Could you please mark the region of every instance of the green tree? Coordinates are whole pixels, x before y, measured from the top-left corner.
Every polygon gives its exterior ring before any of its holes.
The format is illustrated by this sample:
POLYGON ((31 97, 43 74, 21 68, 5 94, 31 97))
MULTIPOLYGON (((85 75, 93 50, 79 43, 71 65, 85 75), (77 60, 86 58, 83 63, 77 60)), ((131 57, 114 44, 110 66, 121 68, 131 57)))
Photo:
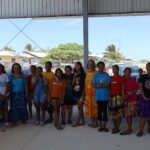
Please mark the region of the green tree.
POLYGON ((108 59, 112 60, 116 62, 119 62, 124 59, 124 56, 118 51, 119 50, 115 48, 117 47, 113 44, 110 45, 106 47, 108 48, 106 48, 104 53, 102 54, 104 54, 103 59, 108 59))
POLYGON ((71 63, 69 62, 74 63, 75 60, 79 60, 79 59, 83 58, 83 53, 84 55, 83 49, 83 45, 82 45, 75 43, 68 43, 66 44, 61 44, 57 47, 50 50, 49 49, 48 56, 46 58, 42 58, 41 61, 42 62, 44 62, 46 60, 59 61, 60 63, 62 62, 69 63, 71 63))
POLYGON ((6 46, 6 48, 5 46, 3 50, 6 51, 8 51, 17 52, 11 47, 6 46))
POLYGON ((32 48, 32 44, 28 43, 30 44, 28 44, 25 46, 25 50, 30 51, 30 52, 34 51, 33 46, 32 48))

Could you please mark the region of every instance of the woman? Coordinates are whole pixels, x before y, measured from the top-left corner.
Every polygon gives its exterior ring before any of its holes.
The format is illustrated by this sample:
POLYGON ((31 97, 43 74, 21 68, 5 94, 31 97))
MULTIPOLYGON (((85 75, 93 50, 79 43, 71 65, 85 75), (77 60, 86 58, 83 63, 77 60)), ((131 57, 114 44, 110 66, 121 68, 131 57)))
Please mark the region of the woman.
POLYGON ((123 76, 122 78, 119 74, 119 67, 118 65, 114 65, 112 68, 113 74, 113 76, 111 76, 110 87, 110 92, 109 109, 110 114, 112 117, 114 127, 112 129, 112 134, 115 134, 119 132, 120 131, 119 126, 120 128, 121 121, 123 114, 123 108, 124 104, 123 106, 124 95, 124 91, 123 76))
POLYGON ((35 106, 36 108, 36 114, 37 120, 35 124, 35 125, 39 125, 39 123, 42 127, 45 123, 45 105, 48 91, 47 90, 48 82, 46 78, 42 76, 43 71, 42 67, 37 67, 36 70, 36 74, 34 78, 32 78, 32 82, 34 91, 33 93, 35 106))
POLYGON ((78 107, 78 113, 76 121, 73 125, 72 123, 72 127, 77 127, 81 125, 84 125, 85 124, 84 117, 83 109, 84 97, 84 91, 85 77, 86 77, 82 64, 80 62, 76 62, 75 64, 74 73, 73 81, 74 89, 74 98, 77 103, 78 107))
POLYGON ((65 125, 66 123, 66 112, 68 115, 68 124, 72 124, 72 120, 73 106, 75 104, 74 99, 74 91, 72 82, 73 80, 72 67, 70 66, 66 66, 65 69, 65 73, 64 78, 66 82, 65 94, 64 98, 64 102, 62 106, 62 113, 61 111, 62 117, 62 125, 65 125))
POLYGON ((50 86, 49 91, 49 100, 51 100, 54 107, 54 117, 55 125, 56 129, 60 130, 64 129, 63 128, 60 123, 60 108, 62 103, 63 105, 64 100, 65 86, 65 82, 63 73, 61 69, 59 68, 57 68, 55 72, 55 76, 54 78, 50 83, 49 88, 50 86))
POLYGON ((135 79, 131 77, 132 70, 130 70, 132 69, 127 67, 126 69, 125 67, 124 74, 124 90, 125 96, 124 94, 125 102, 125 114, 127 121, 127 129, 119 134, 122 135, 128 135, 132 133, 132 122, 133 118, 136 114, 137 110, 136 111, 137 101, 137 97, 136 93, 138 88, 138 85, 135 79))
POLYGON ((13 122, 13 125, 17 125, 18 121, 22 121, 22 123, 26 123, 26 119, 27 121, 29 117, 28 114, 28 112, 26 107, 26 103, 27 89, 25 77, 23 75, 21 71, 21 67, 20 64, 16 63, 12 65, 12 75, 10 77, 11 94, 10 102, 9 119, 12 124, 13 122))
POLYGON ((140 94, 139 99, 139 107, 140 121, 139 132, 137 134, 138 137, 141 137, 143 134, 143 132, 146 120, 148 121, 148 133, 150 133, 150 62, 146 64, 146 66, 147 74, 140 75, 142 76, 139 79, 139 84, 141 96, 140 94))
POLYGON ((93 60, 89 60, 87 66, 88 71, 87 72, 85 82, 85 96, 86 106, 85 115, 89 116, 91 119, 91 123, 87 125, 91 127, 96 127, 98 126, 97 121, 97 106, 95 98, 95 88, 93 87, 92 80, 93 77, 96 72, 95 68, 96 66, 94 61, 93 60))
POLYGON ((109 88, 110 78, 108 74, 104 72, 105 67, 105 63, 100 61, 100 62, 97 63, 98 71, 94 76, 92 80, 93 85, 95 89, 96 100, 97 104, 97 117, 100 124, 100 126, 98 130, 98 132, 103 132, 101 131, 108 132, 109 132, 109 130, 106 126, 106 124, 108 120, 108 116, 107 109, 109 97, 109 88))

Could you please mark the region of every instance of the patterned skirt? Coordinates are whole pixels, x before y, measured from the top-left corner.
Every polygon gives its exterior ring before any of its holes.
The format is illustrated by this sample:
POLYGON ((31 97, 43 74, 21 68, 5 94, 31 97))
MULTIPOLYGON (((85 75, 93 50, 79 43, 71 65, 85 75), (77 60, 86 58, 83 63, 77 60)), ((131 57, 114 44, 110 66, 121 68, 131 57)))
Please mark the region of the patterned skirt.
POLYGON ((122 96, 120 95, 112 95, 111 97, 112 101, 110 105, 108 106, 110 117, 111 115, 113 120, 114 120, 118 119, 123 116, 124 108, 124 104, 122 102, 122 96))
POLYGON ((12 93, 10 101, 10 105, 9 116, 9 121, 12 122, 25 121, 29 119, 28 112, 26 106, 26 100, 25 93, 23 92, 16 92, 12 93))

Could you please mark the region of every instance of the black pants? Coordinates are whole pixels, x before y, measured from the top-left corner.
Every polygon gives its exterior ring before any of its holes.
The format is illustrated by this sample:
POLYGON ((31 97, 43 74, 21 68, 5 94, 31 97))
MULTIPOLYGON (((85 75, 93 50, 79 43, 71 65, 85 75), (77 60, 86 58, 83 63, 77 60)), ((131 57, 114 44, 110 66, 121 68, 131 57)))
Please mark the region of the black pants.
POLYGON ((97 101, 97 118, 100 122, 101 121, 107 122, 108 120, 108 112, 107 111, 108 101, 97 101))

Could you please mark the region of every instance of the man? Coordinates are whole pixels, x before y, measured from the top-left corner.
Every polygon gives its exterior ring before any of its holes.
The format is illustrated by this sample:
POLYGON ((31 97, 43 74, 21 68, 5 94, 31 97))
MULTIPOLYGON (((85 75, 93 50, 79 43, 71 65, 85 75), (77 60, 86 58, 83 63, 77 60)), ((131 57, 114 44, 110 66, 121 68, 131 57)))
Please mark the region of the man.
MULTIPOLYGON (((48 61, 45 63, 45 67, 46 71, 42 73, 44 74, 43 75, 48 81, 49 82, 53 79, 55 75, 54 74, 51 70, 52 68, 52 62, 50 61, 48 61)), ((53 120, 53 113, 52 109, 50 109, 47 105, 47 108, 46 108, 49 115, 49 117, 46 121, 46 123, 51 123, 53 120)), ((46 104, 50 106, 48 101, 47 99, 47 101, 48 103, 46 104)), ((50 88, 48 85, 48 90, 49 92, 49 88, 50 88)), ((48 93, 47 94, 48 96, 48 93)))

